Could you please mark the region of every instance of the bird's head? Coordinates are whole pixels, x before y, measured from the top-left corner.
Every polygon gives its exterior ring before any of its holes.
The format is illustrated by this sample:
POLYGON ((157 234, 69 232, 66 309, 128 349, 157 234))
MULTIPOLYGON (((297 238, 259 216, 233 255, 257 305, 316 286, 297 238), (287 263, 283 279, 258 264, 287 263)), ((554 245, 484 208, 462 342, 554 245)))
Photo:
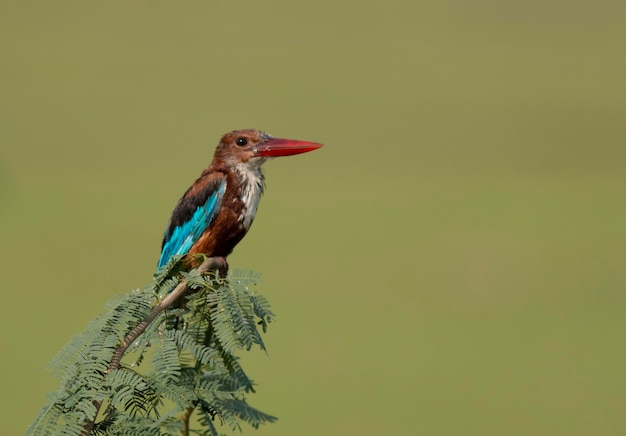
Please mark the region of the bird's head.
POLYGON ((221 161, 230 166, 238 166, 243 164, 252 167, 258 167, 269 158, 299 154, 311 151, 322 147, 322 144, 310 142, 289 139, 275 138, 264 132, 254 129, 246 129, 232 131, 224 135, 216 149, 214 159, 221 161))

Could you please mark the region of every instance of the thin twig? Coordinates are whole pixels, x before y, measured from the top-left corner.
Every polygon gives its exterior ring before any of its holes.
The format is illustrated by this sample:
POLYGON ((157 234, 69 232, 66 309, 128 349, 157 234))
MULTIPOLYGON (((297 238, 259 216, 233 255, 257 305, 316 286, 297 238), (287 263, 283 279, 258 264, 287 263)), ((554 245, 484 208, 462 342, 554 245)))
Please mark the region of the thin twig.
MULTIPOLYGON (((122 359, 127 350, 158 316, 185 294, 188 288, 186 279, 178 284, 174 290, 170 293, 153 308, 148 316, 132 330, 126 335, 121 344, 115 349, 106 373, 109 373, 120 368, 122 359)), ((225 260, 221 257, 211 257, 204 260, 197 270, 201 275, 211 269, 216 269, 220 270, 224 268, 225 260)), ((93 401, 96 411, 92 419, 86 422, 82 432, 80 436, 89 436, 95 425, 95 421, 103 402, 101 399, 93 401)))
POLYGON ((190 428, 190 419, 192 414, 195 409, 195 406, 189 406, 191 407, 187 407, 181 419, 182 423, 182 431, 181 435, 184 436, 189 436, 190 428))

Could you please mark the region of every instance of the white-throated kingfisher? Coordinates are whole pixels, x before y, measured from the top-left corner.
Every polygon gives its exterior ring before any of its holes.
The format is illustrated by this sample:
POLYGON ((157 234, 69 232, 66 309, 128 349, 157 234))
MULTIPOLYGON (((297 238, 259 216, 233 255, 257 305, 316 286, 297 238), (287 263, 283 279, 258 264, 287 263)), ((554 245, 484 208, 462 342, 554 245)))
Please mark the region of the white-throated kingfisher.
POLYGON ((320 148, 323 144, 287 139, 275 138, 262 131, 250 129, 232 131, 223 136, 215 151, 213 161, 185 193, 176 205, 164 235, 158 268, 165 266, 173 255, 202 254, 212 257, 222 257, 227 268, 226 258, 248 231, 255 216, 260 198, 264 188, 264 177, 261 167, 264 162, 271 158, 298 154, 307 152, 320 148))

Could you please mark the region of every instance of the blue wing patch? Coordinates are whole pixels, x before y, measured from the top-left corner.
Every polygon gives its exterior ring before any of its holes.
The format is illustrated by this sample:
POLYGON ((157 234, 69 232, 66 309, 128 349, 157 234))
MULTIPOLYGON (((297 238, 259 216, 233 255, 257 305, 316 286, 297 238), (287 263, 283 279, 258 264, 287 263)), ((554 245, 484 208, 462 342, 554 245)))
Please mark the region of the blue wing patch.
POLYGON ((214 219, 220 208, 222 199, 226 189, 226 184, 224 180, 208 197, 206 201, 203 205, 196 208, 190 219, 174 228, 169 234, 164 243, 158 265, 158 269, 167 263, 173 255, 182 255, 187 254, 195 242, 199 239, 202 234, 209 226, 214 219))

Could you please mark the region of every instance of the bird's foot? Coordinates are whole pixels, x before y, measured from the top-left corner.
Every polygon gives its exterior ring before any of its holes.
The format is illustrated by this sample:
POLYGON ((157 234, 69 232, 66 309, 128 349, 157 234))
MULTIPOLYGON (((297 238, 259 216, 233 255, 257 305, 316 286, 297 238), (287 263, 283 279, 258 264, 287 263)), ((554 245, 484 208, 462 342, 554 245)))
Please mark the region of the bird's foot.
POLYGON ((210 257, 211 264, 210 269, 218 271, 218 274, 223 278, 227 277, 229 266, 225 257, 220 256, 210 257))

